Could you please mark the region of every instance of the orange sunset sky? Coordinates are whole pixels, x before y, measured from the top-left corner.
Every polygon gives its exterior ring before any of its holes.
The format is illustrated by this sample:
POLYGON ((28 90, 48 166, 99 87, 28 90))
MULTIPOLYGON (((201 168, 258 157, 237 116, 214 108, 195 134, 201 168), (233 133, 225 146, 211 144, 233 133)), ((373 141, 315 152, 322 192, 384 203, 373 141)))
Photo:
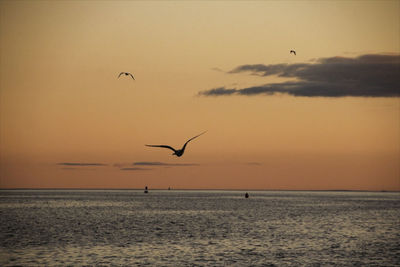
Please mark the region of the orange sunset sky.
POLYGON ((0 1, 0 188, 143 188, 146 184, 151 188, 252 189, 328 190, 333 189, 362 190, 400 190, 400 86, 398 81, 400 44, 400 1, 258 1, 252 2, 206 1, 0 1), (190 142, 183 157, 172 156, 169 149, 145 147, 145 144, 167 144, 179 149, 186 140, 206 130, 205 134, 190 142), (131 72, 135 77, 135 81, 125 76, 116 78, 121 71, 131 72), (288 52, 296 49, 296 56, 288 52))

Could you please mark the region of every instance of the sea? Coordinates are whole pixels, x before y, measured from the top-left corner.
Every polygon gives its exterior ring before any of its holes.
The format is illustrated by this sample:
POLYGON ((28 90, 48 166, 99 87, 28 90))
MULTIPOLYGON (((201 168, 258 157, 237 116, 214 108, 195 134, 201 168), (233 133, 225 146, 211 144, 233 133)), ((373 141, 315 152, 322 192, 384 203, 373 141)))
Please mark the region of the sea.
POLYGON ((244 198, 246 191, 206 190, 151 190, 146 194, 141 190, 0 190, 0 266, 400 266, 400 192, 313 191, 248 191, 250 198, 244 198))

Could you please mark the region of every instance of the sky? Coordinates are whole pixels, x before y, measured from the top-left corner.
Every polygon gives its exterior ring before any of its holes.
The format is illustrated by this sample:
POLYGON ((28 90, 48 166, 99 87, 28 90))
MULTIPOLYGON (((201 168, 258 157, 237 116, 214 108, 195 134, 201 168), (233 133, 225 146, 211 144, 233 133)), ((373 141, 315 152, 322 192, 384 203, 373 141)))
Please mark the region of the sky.
POLYGON ((0 188, 132 188, 217 189, 352 190, 400 190, 400 1, 126 1, 0 1, 0 188), (170 149, 148 147, 144 144, 161 144, 180 148, 188 139, 204 131, 208 132, 188 143, 183 157, 173 156, 170 149), (119 72, 131 72, 136 80, 124 76, 118 77, 119 72))

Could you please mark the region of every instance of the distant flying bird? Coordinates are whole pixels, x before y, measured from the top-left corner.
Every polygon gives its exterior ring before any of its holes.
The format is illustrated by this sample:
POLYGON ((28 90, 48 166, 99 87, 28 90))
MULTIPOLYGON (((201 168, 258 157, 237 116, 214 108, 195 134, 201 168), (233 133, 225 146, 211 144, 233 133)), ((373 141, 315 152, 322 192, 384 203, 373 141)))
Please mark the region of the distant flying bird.
POLYGON ((295 56, 296 55, 296 51, 292 50, 290 50, 290 55, 292 52, 295 56))
POLYGON ((132 77, 133 80, 135 80, 134 76, 130 73, 126 72, 121 72, 118 77, 118 79, 121 75, 125 74, 127 77, 128 75, 132 77))
POLYGON ((175 156, 181 157, 184 153, 186 146, 190 141, 198 137, 206 132, 206 131, 202 133, 194 137, 193 137, 186 142, 180 150, 177 150, 171 147, 172 146, 164 145, 147 145, 146 143, 146 146, 152 147, 156 147, 167 148, 172 150, 175 152, 171 155, 177 155, 175 156))

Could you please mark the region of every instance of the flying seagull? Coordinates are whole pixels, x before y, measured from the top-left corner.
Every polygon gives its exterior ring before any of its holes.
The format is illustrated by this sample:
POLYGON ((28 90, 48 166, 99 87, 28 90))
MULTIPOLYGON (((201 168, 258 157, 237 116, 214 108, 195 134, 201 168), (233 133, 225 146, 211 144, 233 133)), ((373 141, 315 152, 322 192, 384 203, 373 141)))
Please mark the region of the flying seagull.
POLYGON ((292 52, 295 56, 296 55, 296 51, 292 50, 290 50, 290 55, 292 52))
POLYGON ((171 155, 176 155, 177 157, 181 157, 183 154, 185 150, 187 144, 192 140, 198 137, 206 132, 206 131, 202 133, 194 137, 193 137, 187 141, 186 142, 181 149, 177 150, 171 147, 172 146, 164 145, 147 145, 146 143, 146 146, 152 147, 156 147, 167 148, 172 150, 175 152, 171 155))
POLYGON ((127 77, 128 75, 132 77, 133 80, 135 80, 134 76, 130 73, 126 72, 121 72, 118 77, 118 79, 121 75, 125 74, 127 77))

